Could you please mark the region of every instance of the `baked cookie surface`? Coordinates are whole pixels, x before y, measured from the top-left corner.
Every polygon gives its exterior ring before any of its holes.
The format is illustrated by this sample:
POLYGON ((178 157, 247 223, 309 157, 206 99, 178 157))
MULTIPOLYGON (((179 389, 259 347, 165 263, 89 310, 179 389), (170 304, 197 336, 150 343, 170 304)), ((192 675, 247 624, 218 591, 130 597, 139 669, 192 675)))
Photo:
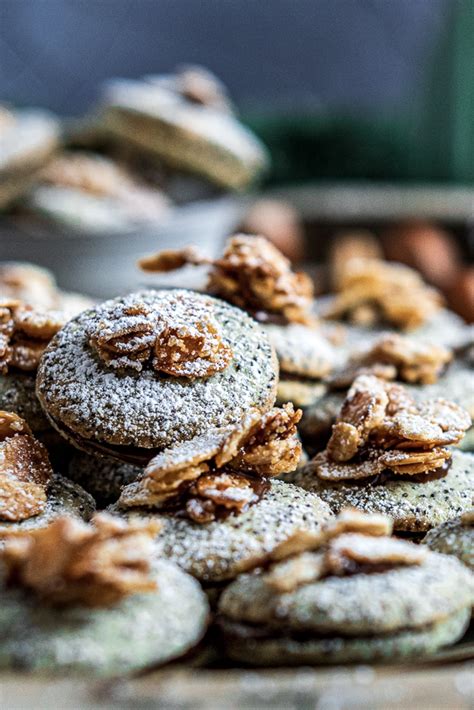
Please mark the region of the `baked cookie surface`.
POLYGON ((27 421, 31 429, 36 433, 47 431, 51 428, 36 396, 35 389, 35 379, 34 375, 27 373, 11 372, 11 373, 0 375, 0 409, 14 412, 27 421))
POLYGON ((265 410, 274 403, 277 376, 276 359, 267 338, 253 320, 240 310, 216 299, 198 293, 175 290, 171 291, 145 291, 109 301, 92 310, 88 310, 66 325, 51 343, 43 357, 37 376, 37 394, 52 423, 78 446, 88 450, 95 441, 104 445, 111 455, 123 453, 125 447, 161 449, 182 440, 190 439, 212 426, 223 426, 236 420, 249 408, 255 406, 265 410), (156 313, 176 298, 209 310, 222 330, 223 339, 232 352, 232 359, 227 368, 206 378, 171 377, 145 368, 141 371, 119 372, 107 366, 90 347, 88 333, 118 307, 132 307, 139 303, 156 313))
MULTIPOLYGON (((245 512, 206 524, 197 524, 188 519, 158 513, 154 514, 138 509, 130 509, 126 515, 156 515, 163 524, 157 543, 161 554, 179 565, 185 570, 205 583, 219 582, 233 578, 241 571, 255 565, 256 561, 264 557, 278 544, 302 528, 316 532, 331 515, 329 507, 317 497, 279 480, 271 480, 269 488, 258 501, 245 512)), ((124 512, 115 508, 112 512, 124 512)))
POLYGON ((448 521, 437 527, 430 530, 424 538, 422 543, 427 545, 431 549, 437 552, 453 555, 459 559, 467 566, 474 570, 474 525, 472 519, 470 523, 463 522, 463 515, 453 520, 448 521))
POLYGON ((80 485, 102 506, 112 503, 119 497, 122 487, 134 481, 142 469, 132 464, 124 463, 111 458, 95 456, 75 451, 69 463, 67 474, 73 481, 80 485))
POLYGON ((311 462, 306 466, 290 474, 285 475, 285 479, 316 494, 326 502, 335 514, 349 505, 368 513, 383 513, 393 518, 395 530, 411 532, 422 532, 449 520, 470 509, 474 492, 474 454, 453 450, 451 467, 443 478, 421 482, 410 481, 409 479, 396 479, 379 482, 375 480, 358 482, 350 481, 332 483, 319 479, 315 473, 311 462))
POLYGON ((38 604, 37 600, 21 590, 3 590, 0 594, 0 667, 7 669, 64 673, 88 674, 105 676, 132 671, 171 660, 183 654, 200 640, 205 631, 209 611, 206 598, 196 581, 170 562, 160 560, 154 563, 158 585, 156 592, 130 596, 113 607, 101 608, 75 607, 55 608, 38 604))

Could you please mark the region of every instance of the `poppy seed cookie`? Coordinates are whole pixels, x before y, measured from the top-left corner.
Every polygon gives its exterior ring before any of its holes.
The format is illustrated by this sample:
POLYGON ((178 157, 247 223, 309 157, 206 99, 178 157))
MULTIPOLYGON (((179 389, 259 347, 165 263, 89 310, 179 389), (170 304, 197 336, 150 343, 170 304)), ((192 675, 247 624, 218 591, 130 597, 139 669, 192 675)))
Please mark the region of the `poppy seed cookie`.
POLYGON ((376 480, 346 481, 338 483, 321 480, 316 474, 312 463, 285 476, 285 480, 300 486, 316 494, 326 501, 335 514, 347 506, 351 506, 368 513, 383 513, 393 518, 395 530, 411 532, 423 532, 455 517, 471 508, 474 491, 474 455, 453 450, 451 467, 443 478, 421 482, 410 481, 409 477, 380 482, 376 480))
POLYGON ((382 661, 391 662, 395 659, 411 658, 431 655, 441 648, 453 644, 462 637, 469 622, 469 610, 465 608, 445 619, 418 631, 400 631, 380 638, 369 636, 358 638, 338 637, 307 640, 282 636, 271 638, 252 638, 247 626, 232 624, 225 620, 220 624, 225 637, 225 647, 228 654, 233 660, 254 665, 270 666, 315 664, 320 665, 382 661))
POLYGON ((116 501, 120 495, 122 487, 134 481, 142 470, 140 467, 118 461, 112 458, 95 456, 76 451, 69 463, 67 475, 91 494, 99 506, 105 506, 116 501))
MULTIPOLYGON (((127 510, 127 515, 155 515, 164 525, 157 539, 160 554, 178 564, 186 571, 206 583, 216 583, 234 578, 239 572, 252 567, 280 543, 301 528, 316 532, 331 515, 329 507, 316 496, 274 478, 259 501, 240 514, 205 524, 199 524, 178 516, 148 513, 139 508, 127 510)), ((124 513, 119 509, 113 508, 114 512, 124 513)))
MULTIPOLYGON (((453 558, 425 551, 412 544, 381 535, 380 530, 372 533, 348 527, 342 516, 334 522, 324 543, 324 531, 306 551, 288 548, 289 558, 278 556, 272 566, 257 573, 242 575, 223 592, 219 604, 219 618, 227 652, 233 658, 255 664, 268 665, 365 661, 432 653, 441 646, 459 640, 468 625, 474 592, 474 578, 470 571, 453 558)), ((357 515, 349 511, 349 516, 357 520, 357 515)), ((364 518, 370 524, 370 515, 364 518)))
POLYGON ((191 439, 213 426, 221 426, 234 422, 251 406, 267 410, 274 403, 277 377, 276 359, 268 340, 256 323, 242 311, 223 302, 205 295, 183 290, 157 291, 149 290, 108 301, 83 313, 65 326, 51 342, 41 361, 37 378, 37 394, 43 407, 54 426, 77 447, 92 453, 96 451, 133 462, 149 460, 153 453, 177 442, 191 439), (164 309, 172 313, 180 305, 206 313, 214 318, 222 332, 222 343, 232 353, 230 362, 224 369, 206 377, 184 377, 167 375, 135 362, 139 369, 116 370, 99 357, 90 343, 91 330, 100 334, 104 320, 114 322, 115 314, 142 308, 148 315, 138 320, 141 326, 148 327, 148 318, 159 318, 164 309))
POLYGON ((422 542, 434 551, 446 554, 453 555, 462 561, 467 566, 474 570, 474 521, 472 517, 470 522, 464 522, 464 515, 455 519, 449 521, 429 531, 422 542))
POLYGON ((170 562, 160 560, 155 563, 157 591, 129 596, 114 606, 103 608, 91 608, 83 606, 56 608, 40 604, 36 598, 19 589, 3 590, 0 594, 0 667, 5 669, 107 676, 128 672, 167 662, 182 655, 201 640, 207 625, 209 610, 206 598, 196 581, 170 562))

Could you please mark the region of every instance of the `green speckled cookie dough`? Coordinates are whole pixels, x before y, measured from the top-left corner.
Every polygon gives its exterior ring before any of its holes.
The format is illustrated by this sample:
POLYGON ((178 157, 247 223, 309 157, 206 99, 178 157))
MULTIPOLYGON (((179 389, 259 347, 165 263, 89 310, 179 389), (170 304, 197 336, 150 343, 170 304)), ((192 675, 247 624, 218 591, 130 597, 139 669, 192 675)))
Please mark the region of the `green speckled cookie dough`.
MULTIPOLYGON (((243 569, 247 569, 273 549, 278 544, 300 529, 317 531, 331 516, 328 506, 317 497, 278 480, 271 480, 271 487, 256 504, 252 505, 246 512, 207 524, 194 523, 188 519, 167 515, 154 514, 165 524, 157 540, 161 554, 178 564, 189 573, 207 584, 232 579, 243 569)), ((141 509, 130 509, 126 515, 148 515, 141 509)), ((114 508, 112 512, 125 513, 114 508)))
POLYGON ((429 531, 421 542, 434 551, 455 556, 474 571, 474 524, 463 523, 459 517, 443 524, 429 531))
POLYGON ((255 664, 315 663, 371 660, 433 652, 442 645, 454 642, 462 636, 468 624, 474 593, 474 579, 470 571, 452 557, 431 553, 420 565, 399 567, 369 574, 360 573, 343 577, 327 577, 301 586, 292 591, 280 593, 267 584, 263 574, 243 574, 223 592, 219 604, 219 613, 223 621, 223 633, 229 656, 255 664))
POLYGON ((19 522, 0 521, 0 538, 11 533, 24 532, 45 527, 55 518, 61 515, 71 515, 76 516, 86 521, 91 517, 95 510, 95 503, 92 497, 83 489, 75 483, 55 473, 48 484, 46 509, 42 513, 19 522))
POLYGON ((49 608, 20 590, 0 591, 0 667, 4 669, 68 674, 73 673, 100 676, 117 675, 164 663, 182 655, 199 642, 206 629, 209 611, 206 598, 196 581, 168 561, 157 561, 156 566, 158 591, 128 597, 112 607, 94 609, 85 607, 49 608))
POLYGON ((92 495, 98 505, 103 506, 110 504, 116 501, 120 495, 121 488, 135 480, 142 468, 110 458, 95 456, 79 452, 75 452, 69 464, 67 476, 80 485, 92 495))
POLYGON ((94 309, 86 311, 65 326, 50 343, 41 361, 37 378, 37 393, 42 405, 55 427, 80 448, 94 451, 94 444, 104 445, 103 452, 120 458, 127 447, 160 450, 179 441, 188 440, 214 426, 222 426, 237 421, 252 405, 265 410, 272 406, 276 395, 277 365, 275 356, 266 336, 254 321, 243 312, 217 299, 190 291, 155 291, 149 290, 106 302, 94 309), (156 313, 177 299, 208 309, 221 327, 223 341, 232 349, 233 357, 227 368, 209 377, 189 378, 164 375, 147 366, 140 373, 133 370, 122 373, 108 366, 99 358, 90 345, 88 333, 119 306, 144 304, 156 313))
POLYGON ((222 629, 225 635, 225 648, 229 657, 236 661, 253 665, 270 666, 302 665, 307 664, 324 665, 344 663, 355 663, 391 661, 431 655, 441 648, 453 644, 462 637, 468 625, 470 614, 469 609, 463 609, 444 620, 428 626, 418 631, 402 631, 378 638, 369 636, 360 638, 340 637, 304 640, 300 640, 284 636, 271 638, 253 639, 248 634, 249 628, 223 622, 222 629))
POLYGON ((352 482, 330 483, 319 479, 314 471, 312 463, 284 477, 288 481, 314 493, 326 501, 334 513, 351 506, 368 513, 383 513, 393 518, 395 531, 420 532, 426 531, 471 509, 474 492, 474 455, 453 450, 452 463, 447 475, 440 479, 419 483, 408 480, 391 480, 378 484, 374 481, 361 483, 352 482))

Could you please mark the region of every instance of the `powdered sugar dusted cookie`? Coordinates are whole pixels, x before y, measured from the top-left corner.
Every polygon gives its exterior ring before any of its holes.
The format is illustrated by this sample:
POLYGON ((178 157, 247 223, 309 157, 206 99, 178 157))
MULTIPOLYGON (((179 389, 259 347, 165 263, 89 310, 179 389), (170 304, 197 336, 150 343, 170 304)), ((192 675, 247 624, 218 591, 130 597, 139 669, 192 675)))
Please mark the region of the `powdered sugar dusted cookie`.
POLYGON ((472 508, 465 513, 434 528, 427 533, 422 542, 434 551, 446 554, 454 555, 474 571, 474 512, 472 508))
POLYGON ((461 637, 468 624, 474 588, 472 574, 456 560, 426 550, 409 542, 388 537, 391 527, 389 519, 379 515, 371 517, 348 509, 315 536, 301 533, 275 551, 269 563, 257 573, 242 575, 224 591, 219 604, 219 617, 226 649, 231 658, 256 665, 369 661, 431 653, 461 637))
POLYGON ((275 407, 263 415, 256 409, 250 411, 236 424, 225 428, 211 429, 201 436, 170 448, 155 457, 136 481, 123 488, 120 498, 114 509, 127 515, 139 514, 147 519, 159 519, 163 525, 158 541, 162 554, 176 562, 186 570, 206 583, 216 583, 233 578, 239 571, 253 567, 278 544, 300 528, 316 531, 330 514, 327 506, 315 496, 271 477, 296 468, 301 460, 301 447, 296 428, 300 413, 288 404, 281 408, 275 407))
POLYGON ((91 494, 99 506, 103 507, 114 502, 119 498, 122 487, 134 481, 142 471, 141 467, 119 461, 113 458, 90 455, 76 450, 69 463, 67 471, 67 476, 80 485, 91 494))
POLYGON ((190 291, 174 290, 170 291, 145 291, 109 301, 82 314, 66 326, 51 343, 42 359, 37 378, 37 393, 42 405, 55 427, 77 447, 134 463, 149 460, 156 451, 200 434, 211 426, 223 426, 235 421, 250 407, 267 410, 274 403, 277 374, 277 365, 271 346, 259 327, 243 312, 216 299, 190 291))
POLYGON ((179 68, 173 75, 146 77, 142 81, 116 80, 108 83, 104 98, 103 120, 107 132, 122 142, 128 143, 145 154, 148 158, 203 177, 225 188, 238 189, 245 187, 265 168, 267 161, 266 150, 260 142, 234 115, 222 84, 211 74, 200 66, 179 68))
POLYGON ((372 375, 365 374, 356 377, 340 409, 325 449, 316 455, 308 465, 285 478, 319 495, 337 512, 348 505, 369 512, 385 513, 394 518, 395 529, 412 532, 423 532, 462 513, 470 506, 474 490, 474 456, 450 448, 460 442, 472 422, 469 413, 450 400, 436 399, 417 402, 403 386, 382 380, 372 375))
POLYGON ((258 502, 241 514, 201 525, 190 520, 172 516, 160 517, 163 523, 162 531, 157 541, 162 555, 172 560, 188 572, 207 584, 231 580, 240 572, 253 567, 276 546, 301 528, 316 532, 331 515, 328 507, 316 496, 284 482, 273 480, 258 502))
POLYGON ((110 676, 164 663, 182 655, 199 642, 206 629, 209 611, 206 598, 196 581, 170 562, 154 559, 153 537, 157 526, 138 522, 128 525, 102 513, 94 518, 89 526, 63 515, 47 528, 32 535, 9 540, 0 551, 3 572, 0 588, 0 667, 40 672, 110 676), (53 548, 57 555, 49 554, 53 548))

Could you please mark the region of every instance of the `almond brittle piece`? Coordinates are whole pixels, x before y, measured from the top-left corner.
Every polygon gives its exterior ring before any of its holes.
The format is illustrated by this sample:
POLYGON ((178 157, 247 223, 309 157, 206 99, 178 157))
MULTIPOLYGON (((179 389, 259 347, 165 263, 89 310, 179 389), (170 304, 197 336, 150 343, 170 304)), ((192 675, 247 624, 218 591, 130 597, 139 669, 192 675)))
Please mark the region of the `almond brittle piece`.
POLYGON ((403 330, 410 330, 423 324, 441 307, 443 300, 436 290, 427 286, 417 272, 403 265, 370 258, 355 258, 350 260, 340 277, 338 285, 339 291, 326 310, 325 317, 335 319, 346 318, 361 325, 373 325, 377 322, 385 322, 403 330))
POLYGON ((198 265, 210 263, 210 261, 203 256, 201 256, 195 247, 190 246, 183 249, 175 250, 165 250, 139 260, 138 265, 144 271, 154 273, 164 273, 179 269, 188 264, 193 265, 198 265))
POLYGON ((58 517, 46 528, 9 538, 0 554, 6 570, 8 584, 27 588, 38 595, 44 603, 60 606, 69 605, 83 605, 93 607, 111 606, 130 594, 153 591, 157 585, 151 573, 151 562, 155 537, 162 525, 155 521, 132 521, 126 522, 104 513, 94 515, 90 525, 69 516, 58 517))
POLYGON ((388 403, 388 398, 383 382, 372 376, 360 375, 354 382, 343 404, 333 429, 332 434, 327 446, 328 452, 333 461, 340 462, 348 461, 354 457, 361 445, 366 442, 371 431, 382 423, 388 403))
POLYGON ((30 518, 43 512, 47 499, 46 492, 50 477, 53 473, 47 452, 44 446, 31 435, 28 425, 16 415, 6 412, 0 412, 0 520, 16 522, 30 518))
POLYGON ((380 565, 384 568, 393 567, 419 565, 425 560, 428 553, 426 549, 419 545, 389 537, 375 537, 354 533, 346 533, 331 540, 325 555, 326 574, 341 576, 358 572, 361 566, 369 571, 372 566, 376 568, 380 565))
POLYGON ((291 592, 304 585, 317 581, 323 577, 325 573, 325 554, 318 552, 302 552, 296 556, 285 560, 273 566, 264 576, 265 583, 277 593, 282 594, 291 592))
POLYGON ((281 408, 275 407, 263 415, 259 413, 253 424, 248 425, 253 416, 243 418, 248 426, 238 426, 224 444, 222 449, 216 457, 217 466, 227 462, 233 470, 248 471, 261 476, 273 476, 295 470, 301 455, 302 447, 297 435, 297 424, 301 418, 302 414, 301 410, 294 410, 292 403, 287 403, 281 408))
POLYGON ((199 377, 208 377, 225 369, 232 359, 232 350, 222 339, 220 329, 216 321, 210 317, 198 316, 197 320, 175 325, 166 324, 158 331, 153 352, 153 366, 155 370, 174 376, 199 377))
POLYGON ((429 384, 436 382, 446 366, 452 359, 452 352, 446 348, 428 343, 423 343, 395 333, 388 333, 380 337, 371 348, 359 361, 361 365, 383 365, 396 367, 397 379, 410 383, 429 384))

